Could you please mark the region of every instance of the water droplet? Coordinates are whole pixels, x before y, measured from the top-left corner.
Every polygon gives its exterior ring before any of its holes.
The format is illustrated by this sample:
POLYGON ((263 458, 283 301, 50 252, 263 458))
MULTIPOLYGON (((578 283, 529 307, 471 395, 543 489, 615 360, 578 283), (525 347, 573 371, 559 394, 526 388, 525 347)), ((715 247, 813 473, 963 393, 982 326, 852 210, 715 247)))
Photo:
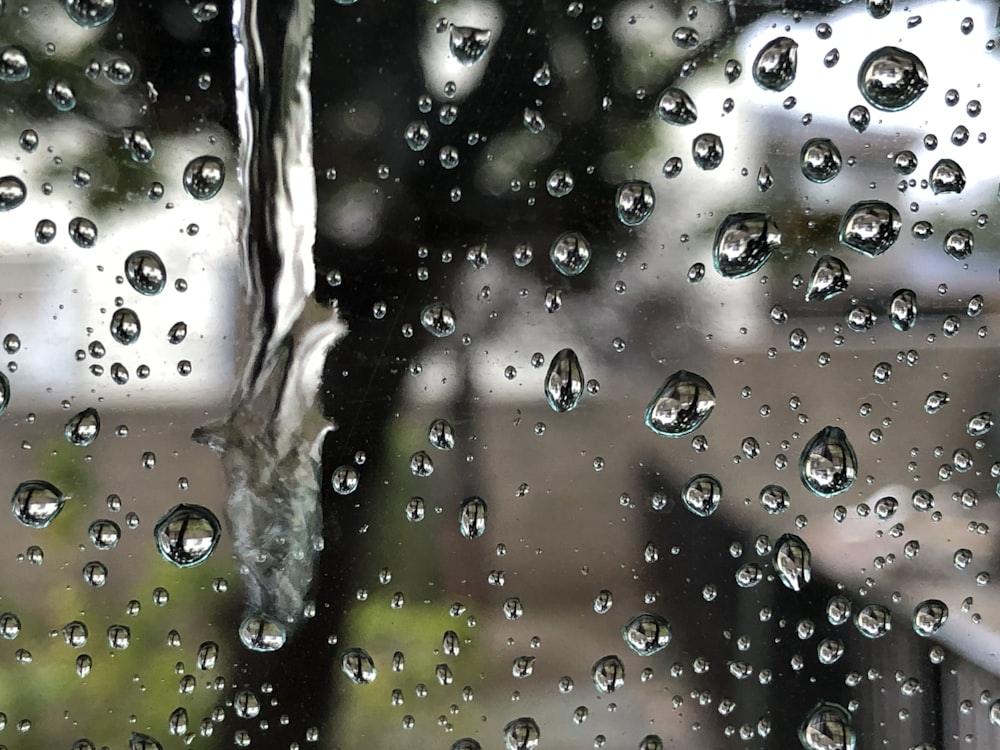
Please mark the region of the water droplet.
POLYGON ((902 225, 898 211, 890 204, 880 201, 863 201, 853 204, 845 213, 840 225, 839 238, 842 244, 868 257, 875 257, 887 251, 895 242, 899 236, 902 225))
POLYGON ((687 481, 681 492, 682 499, 686 507, 694 514, 701 517, 707 517, 713 514, 721 502, 722 498, 722 487, 720 481, 710 474, 698 474, 687 481))
POLYGON ((211 555, 217 546, 220 536, 220 524, 215 515, 209 510, 201 506, 188 504, 178 504, 168 511, 156 524, 153 532, 157 547, 164 559, 180 567, 192 567, 205 562, 211 555))
POLYGON ((966 430, 969 435, 973 437, 982 437, 991 431, 994 426, 994 422, 992 418, 992 413, 983 411, 970 418, 967 424, 966 430))
POLYGON ((253 613, 246 617, 242 622, 239 629, 239 634, 241 641, 247 649, 259 652, 273 652, 283 647, 287 638, 287 630, 284 625, 272 618, 261 613, 253 613))
POLYGON ((806 301, 825 300, 831 299, 847 289, 851 279, 850 271, 844 262, 832 255, 825 255, 818 259, 812 271, 805 297, 806 301))
POLYGON ((631 618, 622 630, 622 636, 626 644, 637 654, 641 656, 650 656, 666 648, 672 640, 672 632, 669 622, 664 618, 656 614, 642 613, 631 618))
POLYGON ((656 107, 656 112, 660 119, 667 123, 680 126, 694 123, 697 119, 697 109, 690 97, 684 90, 674 87, 668 87, 661 95, 656 107))
POLYGON ((130 646, 131 632, 130 627, 120 624, 111 624, 107 630, 107 638, 108 644, 112 649, 119 650, 125 650, 130 646))
POLYGON ((436 302, 428 305, 422 310, 420 320, 423 327, 435 337, 446 337, 454 333, 456 329, 456 320, 454 310, 444 302, 436 302))
POLYGON ((78 620, 74 620, 64 625, 61 631, 66 644, 73 648, 81 648, 85 646, 89 637, 89 632, 86 624, 78 620))
POLYGON ((613 693, 624 685, 625 671, 624 665, 618 656, 610 655, 601 658, 593 665, 592 674, 595 686, 599 692, 609 694, 613 693))
POLYGON ((28 480, 19 484, 12 495, 11 506, 14 517, 24 525, 33 528, 43 528, 49 525, 56 517, 62 509, 67 497, 51 483, 41 480, 28 480))
POLYGON ((504 744, 505 750, 537 750, 541 735, 539 727, 535 720, 529 717, 521 717, 507 723, 503 728, 504 744))
POLYGON ((724 147, 721 137, 712 133, 703 133, 695 138, 692 143, 692 159, 698 168, 708 171, 713 170, 720 166, 724 156, 724 147))
POLYGON ((452 55, 463 65, 473 65, 483 58, 490 44, 492 37, 492 30, 460 26, 451 26, 449 40, 449 44, 452 55))
POLYGON ((820 701, 806 715, 798 730, 799 741, 805 750, 855 750, 856 739, 849 713, 838 704, 820 701))
POLYGON ((117 523, 108 519, 98 519, 90 524, 88 531, 89 538, 94 547, 100 550, 105 551, 112 549, 116 546, 121 537, 121 529, 117 523))
POLYGON ((166 283, 166 272, 163 262, 156 253, 146 250, 139 250, 130 254, 126 260, 124 267, 126 278, 134 290, 144 295, 150 296, 155 295, 162 291, 166 283))
POLYGON ((681 158, 675 156, 667 159, 664 163, 662 169, 662 173, 665 179, 673 179, 680 175, 683 168, 683 162, 681 158))
POLYGON ((136 342, 139 337, 141 331, 141 327, 139 319, 135 312, 128 308, 119 308, 113 314, 110 325, 110 331, 113 338, 119 343, 125 345, 130 345, 136 342))
MULTIPOLYGON (((96 28, 108 22, 114 16, 117 6, 117 0, 65 0, 65 10, 70 19, 83 28, 96 28)), ((130 747, 130 750, 138 749, 130 747)))
POLYGON ((68 81, 61 79, 50 79, 46 86, 46 96, 48 100, 54 108, 61 112, 67 112, 71 111, 76 107, 77 101, 74 91, 68 81))
POLYGON ((881 110, 894 111, 905 109, 914 103, 928 87, 928 78, 926 69, 921 60, 914 54, 892 46, 887 46, 876 50, 868 55, 862 63, 858 76, 858 85, 862 94, 869 103, 881 110))
POLYGON ((57 231, 56 223, 49 219, 40 219, 36 225, 35 230, 35 240, 40 244, 48 244, 56 237, 57 231))
POLYGON ((562 233, 553 243, 550 250, 550 258, 553 264, 559 272, 566 276, 575 276, 583 272, 587 267, 591 259, 591 249, 588 241, 578 232, 571 231, 562 233))
POLYGON ((31 73, 30 57, 24 48, 16 45, 9 45, 0 49, 0 82, 19 82, 28 79, 31 73))
POLYGON ((531 133, 536 135, 544 131, 546 125, 541 113, 536 110, 527 107, 524 108, 522 117, 525 128, 531 133))
POLYGON ((903 332, 910 330, 917 321, 918 309, 916 293, 908 289, 900 289, 893 294, 890 301, 888 313, 894 327, 903 332))
POLYGON ((185 191, 194 199, 204 201, 212 198, 219 193, 223 185, 225 177, 225 167, 223 161, 217 157, 209 155, 203 155, 191 160, 184 169, 182 181, 185 191))
POLYGON ((944 602, 936 599, 928 599, 918 604, 915 608, 913 614, 913 628, 917 635, 927 637, 934 635, 945 623, 950 612, 944 602))
POLYGON ((789 37, 779 37, 766 44, 757 55, 753 67, 753 77, 756 83, 765 90, 780 91, 784 90, 794 81, 797 67, 797 54, 798 44, 789 37))
POLYGON ((975 242, 972 232, 964 228, 957 228, 948 232, 944 239, 943 246, 945 253, 954 259, 960 261, 967 259, 972 253, 975 242))
POLYGON ((652 214, 655 204, 655 196, 652 186, 646 181, 630 181, 622 184, 618 187, 616 195, 616 209, 619 220, 626 226, 638 226, 645 222, 652 214))
POLYGON ((12 210, 23 204, 27 196, 27 190, 23 181, 16 177, 11 175, 11 176, 0 177, 0 212, 12 210))
POLYGON ((581 400, 584 387, 584 376, 578 357, 571 348, 563 348, 553 357, 548 368, 545 379, 545 396, 550 408, 559 413, 568 412, 575 408, 581 400))
POLYGON ((800 456, 800 477, 805 487, 820 497, 831 497, 849 489, 855 480, 857 473, 857 459, 853 448, 843 430, 835 426, 827 426, 814 435, 805 446, 800 456))
POLYGON ((941 159, 932 167, 929 177, 929 183, 935 195, 941 194, 960 193, 965 189, 966 179, 964 171, 958 163, 951 159, 941 159))
POLYGON ((81 217, 75 217, 69 223, 68 228, 69 236, 75 244, 82 248, 92 248, 96 244, 98 236, 98 230, 96 225, 91 220, 81 217))
POLYGON ((71 444, 83 447, 91 445, 98 437, 101 425, 99 415, 96 409, 88 408, 74 415, 65 425, 64 434, 66 438, 71 444))
POLYGON ((481 497, 473 496, 463 501, 460 509, 459 520, 459 526, 462 536, 468 539, 474 539, 481 536, 485 533, 487 517, 487 504, 481 497))
POLYGON ((876 604, 871 604, 864 607, 856 613, 854 620, 855 625, 859 632, 871 639, 875 639, 885 636, 891 629, 891 614, 887 607, 876 604))
POLYGON ((754 273, 764 265, 781 242, 781 232, 768 214, 760 213, 734 213, 725 218, 718 228, 713 245, 713 258, 716 270, 723 276, 729 278, 740 278, 754 273))
POLYGON ((355 467, 348 465, 343 465, 335 469, 331 477, 331 485, 335 492, 340 495, 347 495, 352 493, 359 487, 360 477, 358 472, 355 467))
POLYGON ((757 189, 762 193, 767 192, 774 185, 774 179, 770 167, 765 163, 759 167, 756 183, 757 182, 757 189))
POLYGON ((679 370, 668 377, 649 403, 645 411, 645 424, 657 434, 670 437, 680 437, 696 430, 707 420, 716 404, 715 394, 709 382, 700 375, 683 370, 679 370))
POLYGON ((805 142, 800 153, 800 167, 804 176, 812 182, 822 184, 830 181, 840 173, 843 161, 840 152, 831 140, 824 138, 814 138, 805 142))
POLYGON ((773 560, 774 569, 777 571, 779 579, 785 586, 793 591, 800 591, 811 579, 811 552, 805 542, 798 536, 786 533, 779 537, 774 547, 773 560))
POLYGON ((450 422, 442 418, 434 420, 430 425, 428 431, 428 440, 433 447, 443 451, 452 450, 455 446, 455 437, 453 428, 450 422))
POLYGON ((341 668, 344 674, 355 684, 359 685, 370 684, 375 680, 377 672, 372 657, 362 648, 352 648, 343 653, 341 660, 341 668))
POLYGON ((155 154, 155 150, 145 131, 139 128, 127 128, 123 130, 123 142, 125 148, 134 162, 141 164, 145 164, 151 161, 155 154))
POLYGON ((856 105, 849 110, 848 115, 848 123, 856 132, 861 133, 866 131, 870 123, 870 112, 867 107, 860 105, 856 105))
POLYGON ((404 139, 412 151, 416 152, 423 151, 429 143, 431 134, 426 122, 422 121, 412 121, 406 128, 404 132, 404 139))
MULTIPOLYGON (((130 736, 128 750, 162 750, 162 745, 155 739, 149 735, 136 732, 132 732, 130 736)), ((96 3, 90 2, 81 2, 83 1, 74 4, 82 4, 91 5, 96 3)), ((67 0, 67 7, 71 1, 67 0)))
POLYGON ((738 586, 742 588, 752 588, 758 585, 763 579, 763 572, 758 564, 750 562, 740 566, 735 575, 735 580, 738 586))

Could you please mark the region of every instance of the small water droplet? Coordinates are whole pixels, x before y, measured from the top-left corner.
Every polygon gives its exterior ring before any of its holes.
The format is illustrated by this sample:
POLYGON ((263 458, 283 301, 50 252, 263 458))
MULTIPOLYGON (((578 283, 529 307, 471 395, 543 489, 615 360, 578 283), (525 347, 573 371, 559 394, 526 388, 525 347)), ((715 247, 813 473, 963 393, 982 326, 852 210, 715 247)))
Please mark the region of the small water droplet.
POLYGON ((23 47, 16 45, 9 45, 0 49, 0 81, 10 83, 23 81, 29 78, 31 73, 30 55, 23 47))
POLYGON ((529 717, 520 717, 509 722, 503 727, 504 746, 506 750, 537 750, 540 740, 541 733, 538 725, 534 719, 529 717))
POLYGON ((961 193, 966 185, 966 179, 964 171, 958 163, 951 159, 940 159, 932 168, 929 175, 929 181, 932 191, 935 195, 942 194, 961 193))
POLYGON ((132 310, 128 308, 119 308, 113 313, 110 325, 110 332, 113 338, 119 343, 125 345, 130 345, 135 343, 139 338, 141 331, 141 325, 137 314, 132 310))
POLYGON ((490 44, 492 37, 492 31, 487 29, 480 29, 472 27, 458 26, 450 26, 449 45, 452 55, 463 65, 473 65, 483 58, 490 44))
POLYGON ((656 112, 660 119, 667 123, 680 126, 694 123, 697 119, 697 109, 690 97, 684 90, 674 87, 669 87, 661 94, 656 107, 656 112))
POLYGON ((624 685, 625 671, 624 665, 617 655, 609 655, 597 660, 592 669, 592 675, 595 686, 599 692, 609 694, 613 693, 624 685))
POLYGON ((88 408, 73 416, 65 425, 64 434, 66 438, 71 444, 83 447, 91 445, 98 437, 101 425, 99 415, 96 409, 88 408))
POLYGON ((89 219, 82 217, 75 217, 69 223, 68 228, 69 236, 75 244, 82 248, 92 248, 96 244, 98 236, 98 229, 94 222, 89 219))
POLYGON ((824 701, 820 701, 807 713, 798 730, 798 737, 804 750, 855 750, 856 738, 849 713, 840 705, 824 701))
POLYGON ((551 361, 545 377, 545 397, 550 407, 559 414, 573 410, 579 404, 582 397, 584 386, 584 375, 578 358, 575 352, 569 348, 564 348, 555 354, 551 361))
POLYGON ((891 296, 888 313, 894 327, 903 332, 910 330, 917 321, 918 309, 916 293, 908 289, 899 289, 891 296))
POLYGON ((14 175, 0 177, 0 212, 12 210, 23 204, 27 196, 27 190, 24 182, 14 175))
POLYGON ((721 165, 724 155, 724 147, 721 137, 712 133, 704 133, 694 138, 692 145, 692 159, 697 167, 706 171, 714 170, 721 165))
MULTIPOLYGON (((98 27, 108 22, 114 16, 117 6, 117 0, 65 0, 64 7, 69 18, 82 27, 90 29, 98 27)), ((130 747, 130 750, 138 749, 130 747)))
POLYGON ((793 534, 786 533, 781 536, 774 545, 773 564, 780 580, 785 586, 793 591, 800 591, 811 579, 811 553, 809 548, 801 538, 793 534))
POLYGON ((913 611, 913 628, 917 635, 924 637, 933 636, 945 623, 948 618, 949 610, 945 603, 936 599, 928 599, 918 604, 913 611))
POLYGON ((139 250, 130 254, 125 262, 124 269, 127 280, 134 290, 146 296, 151 296, 160 293, 164 287, 167 279, 165 266, 160 258, 156 253, 146 250, 139 250))
POLYGON ((805 297, 806 301, 825 300, 831 299, 847 289, 851 279, 850 271, 844 262, 832 255, 825 255, 818 259, 812 271, 805 297))
POLYGON ((425 330, 437 337, 446 337, 454 333, 457 324, 454 311, 448 304, 441 302, 435 302, 424 307, 421 313, 420 321, 425 330))
POLYGON ((241 641, 247 649, 259 652, 271 652, 281 649, 287 640, 287 630, 284 625, 272 618, 261 613, 253 613, 244 618, 239 629, 239 634, 241 641))
POLYGON ((805 142, 800 153, 800 167, 803 175, 812 182, 820 184, 828 182, 834 178, 840 173, 843 161, 839 150, 831 140, 824 138, 814 138, 805 142))
POLYGON ((721 503, 723 491, 719 480, 710 474, 698 474, 687 481, 681 492, 682 499, 686 507, 694 514, 701 517, 707 517, 713 514, 721 503))
POLYGON ((867 638, 876 639, 885 636, 891 629, 891 612, 884 606, 870 603, 857 612, 854 618, 854 623, 858 631, 867 638))

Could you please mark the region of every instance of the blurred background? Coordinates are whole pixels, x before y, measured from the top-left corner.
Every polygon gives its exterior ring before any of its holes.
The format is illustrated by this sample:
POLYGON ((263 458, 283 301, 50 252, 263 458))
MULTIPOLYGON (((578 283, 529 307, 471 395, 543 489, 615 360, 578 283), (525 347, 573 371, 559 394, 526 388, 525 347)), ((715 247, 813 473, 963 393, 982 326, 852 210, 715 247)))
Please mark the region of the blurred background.
POLYGON ((69 498, 46 529, 4 520, 0 631, 2 746, 130 748, 148 735, 163 747, 476 748, 593 747, 672 747, 993 747, 1000 731, 1000 604, 995 589, 998 460, 991 416, 996 390, 997 233, 990 219, 997 199, 996 4, 983 2, 780 3, 358 0, 269 4, 90 2, 7 3, 0 18, 0 200, 0 336, 6 336, 0 442, 6 491, 43 479, 69 498), (227 413, 254 339, 253 306, 284 303, 243 297, 248 262, 269 291, 282 266, 259 247, 283 236, 280 221, 241 249, 247 224, 280 214, 241 180, 250 149, 237 128, 248 108, 267 108, 255 135, 273 160, 273 182, 306 207, 315 194, 314 298, 337 307, 349 331, 327 355, 318 409, 332 426, 320 464, 323 541, 307 619, 277 653, 251 653, 238 640, 246 589, 226 523, 226 477, 216 456, 190 440, 191 429, 227 413), (643 424, 646 406, 676 370, 695 372, 710 382, 717 404, 705 422, 683 437, 660 436, 643 424), (765 213, 780 230, 781 242, 756 273, 729 279, 714 268, 713 243, 727 216, 765 213), (179 502, 210 509, 223 525, 217 549, 201 566, 179 568, 159 554, 152 529, 179 502), (834 498, 813 495, 800 479, 799 458, 809 440, 828 425, 842 428, 857 455, 857 480, 834 498), (926 71, 906 107, 882 109, 861 90, 866 57, 891 46, 915 56, 926 71), (282 181, 282 98, 296 80, 309 82, 314 182, 282 181), (841 220, 860 201, 884 201, 899 214, 898 240, 872 258, 841 242, 841 220), (559 413, 546 401, 547 368, 564 347, 580 359, 579 405, 559 413), (773 549, 791 532, 811 549, 811 580, 795 592, 779 580, 773 549), (644 657, 628 647, 621 629, 642 612, 669 622, 669 645, 644 657), (578 276, 561 274, 549 254, 563 232, 579 232, 592 256, 578 276), (145 295, 128 277, 126 259, 142 249, 163 260, 163 291, 145 295), (798 730, 818 701, 844 708, 844 737, 827 740, 798 730), (841 294, 806 296, 818 260, 830 254, 850 269, 841 294), (685 507, 684 486, 703 473, 722 485, 719 507, 706 518, 685 507), (656 205, 640 225, 619 217, 619 186, 648 182, 656 205), (225 165, 222 187, 212 198, 184 178, 193 159, 208 155, 225 165), (65 424, 88 407, 100 413, 100 435, 89 445, 71 444, 65 424), (807 177, 802 147, 813 139, 829 139, 827 182, 807 177), (914 632, 915 607, 939 599, 949 616, 928 638, 914 632), (311 72, 286 53, 309 41, 295 35, 294 13, 313 14, 311 72), (898 289, 913 290, 920 312, 905 331, 888 314, 898 289), (870 604, 885 609, 892 629, 872 639, 853 618, 870 604), (593 668, 605 656, 619 657, 624 682, 608 693, 593 668), (485 500, 485 526, 461 525, 463 500, 485 500), (92 541, 95 520, 121 528, 113 550, 92 541), (963 170, 962 187, 943 185, 936 164, 948 158, 963 170), (236 71, 257 65, 261 91, 239 89, 236 71), (785 503, 766 509, 760 495, 769 484, 786 489, 785 503), (504 727, 530 718, 541 734, 513 737, 504 727), (122 308, 142 323, 138 339, 122 329, 122 308), (247 14, 259 22, 257 41, 245 36, 247 14))

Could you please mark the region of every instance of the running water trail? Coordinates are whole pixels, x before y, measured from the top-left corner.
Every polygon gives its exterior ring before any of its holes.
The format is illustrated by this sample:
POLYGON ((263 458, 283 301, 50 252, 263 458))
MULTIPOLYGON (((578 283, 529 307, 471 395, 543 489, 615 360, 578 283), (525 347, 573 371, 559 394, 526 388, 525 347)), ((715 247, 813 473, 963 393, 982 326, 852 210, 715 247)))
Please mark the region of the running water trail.
POLYGON ((323 307, 313 300, 315 274, 312 251, 315 238, 316 198, 312 159, 312 120, 310 90, 313 0, 296 0, 280 13, 260 0, 234 2, 233 27, 236 38, 236 92, 241 141, 239 173, 241 193, 240 241, 245 297, 242 313, 249 325, 242 343, 243 371, 227 416, 198 428, 191 437, 220 454, 228 487, 226 517, 246 589, 247 613, 240 627, 240 638, 248 648, 265 652, 280 649, 302 618, 323 539, 319 483, 319 462, 323 440, 332 426, 320 414, 317 398, 326 353, 346 331, 335 310, 323 307))

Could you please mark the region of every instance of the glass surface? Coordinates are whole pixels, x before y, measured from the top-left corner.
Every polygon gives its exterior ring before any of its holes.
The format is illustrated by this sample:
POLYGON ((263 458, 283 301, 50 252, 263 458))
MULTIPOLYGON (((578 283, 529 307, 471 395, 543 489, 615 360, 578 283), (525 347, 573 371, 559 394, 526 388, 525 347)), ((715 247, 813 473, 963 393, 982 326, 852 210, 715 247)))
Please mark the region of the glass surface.
POLYGON ((0 455, 12 512, 0 525, 0 747, 19 748, 425 748, 429 749, 994 747, 1000 740, 1000 599, 993 593, 1000 459, 992 419, 1000 360, 989 333, 997 303, 997 8, 990 2, 549 2, 545 0, 332 0, 240 3, 41 0, 0 4, 0 455))

